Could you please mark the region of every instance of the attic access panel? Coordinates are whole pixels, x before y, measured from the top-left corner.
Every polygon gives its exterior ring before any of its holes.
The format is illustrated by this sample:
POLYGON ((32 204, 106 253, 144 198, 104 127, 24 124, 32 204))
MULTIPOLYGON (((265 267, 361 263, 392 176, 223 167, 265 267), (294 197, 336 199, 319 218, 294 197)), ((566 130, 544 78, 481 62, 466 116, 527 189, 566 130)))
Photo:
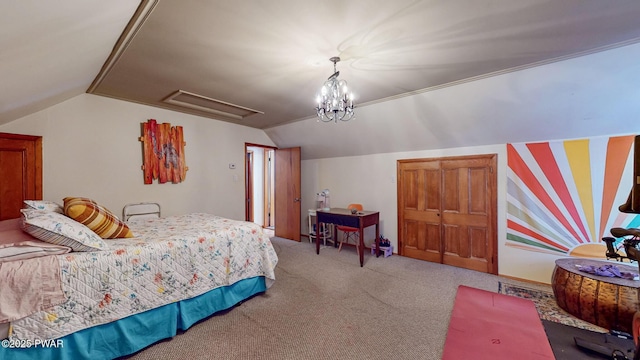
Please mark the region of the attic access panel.
POLYGON ((178 90, 162 101, 170 104, 206 112, 215 114, 234 119, 241 120, 249 116, 257 114, 264 114, 264 112, 218 100, 182 90, 178 90))

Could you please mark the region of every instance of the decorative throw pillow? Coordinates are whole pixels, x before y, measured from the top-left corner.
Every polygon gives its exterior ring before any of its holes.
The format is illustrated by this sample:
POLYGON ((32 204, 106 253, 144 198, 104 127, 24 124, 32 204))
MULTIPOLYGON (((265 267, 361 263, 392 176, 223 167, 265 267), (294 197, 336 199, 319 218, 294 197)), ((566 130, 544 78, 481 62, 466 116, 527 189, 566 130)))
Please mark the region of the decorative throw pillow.
POLYGON ((99 236, 104 239, 123 238, 129 238, 134 236, 127 225, 127 224, 117 218, 112 212, 90 199, 81 197, 67 197, 63 199, 64 203, 64 214, 93 230, 99 236))
POLYGON ((64 213, 62 206, 56 203, 51 201, 37 200, 24 200, 23 203, 24 207, 22 208, 27 209, 43 210, 45 211, 56 212, 62 214, 64 213))
POLYGON ((95 233, 84 225, 77 222, 60 213, 41 210, 23 209, 21 211, 23 215, 23 230, 39 240, 50 243, 69 247, 76 251, 90 251, 103 250, 107 248, 107 244, 95 233))

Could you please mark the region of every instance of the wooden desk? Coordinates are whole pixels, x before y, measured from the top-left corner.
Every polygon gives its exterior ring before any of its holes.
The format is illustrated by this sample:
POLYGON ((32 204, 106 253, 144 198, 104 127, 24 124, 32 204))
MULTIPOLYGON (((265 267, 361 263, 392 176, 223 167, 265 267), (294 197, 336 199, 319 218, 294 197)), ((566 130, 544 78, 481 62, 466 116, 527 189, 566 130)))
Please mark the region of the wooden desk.
MULTIPOLYGON (((379 237, 379 212, 375 211, 360 211, 355 214, 351 214, 351 210, 343 208, 332 208, 328 211, 318 210, 316 212, 316 229, 320 229, 320 223, 339 225, 353 227, 359 229, 360 262, 360 266, 363 267, 364 257, 364 228, 375 225, 375 232, 376 254, 377 258, 380 254, 379 237)), ((316 240, 316 251, 319 255, 320 247, 320 242, 316 240)))
POLYGON ((622 271, 638 273, 638 267, 623 263, 591 259, 573 258, 563 258, 555 261, 556 266, 552 277, 552 287, 557 304, 572 315, 606 329, 612 329, 631 333, 633 317, 637 310, 639 281, 600 276, 580 271, 576 265, 598 267, 604 265, 615 265, 622 271))

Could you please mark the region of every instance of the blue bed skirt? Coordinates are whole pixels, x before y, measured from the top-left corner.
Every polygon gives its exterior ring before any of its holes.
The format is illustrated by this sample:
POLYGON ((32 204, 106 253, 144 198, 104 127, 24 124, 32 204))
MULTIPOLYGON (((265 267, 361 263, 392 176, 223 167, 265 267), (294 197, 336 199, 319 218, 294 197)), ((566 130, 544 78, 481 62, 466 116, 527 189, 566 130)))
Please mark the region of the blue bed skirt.
POLYGON ((151 310, 124 318, 117 321, 82 330, 50 342, 43 346, 20 349, 0 347, 0 359, 7 360, 16 360, 101 359, 112 359, 134 353, 161 340, 175 336, 178 330, 185 330, 200 320, 220 311, 225 310, 254 295, 266 291, 265 277, 256 277, 242 280, 232 285, 212 290, 197 297, 173 303, 151 310))

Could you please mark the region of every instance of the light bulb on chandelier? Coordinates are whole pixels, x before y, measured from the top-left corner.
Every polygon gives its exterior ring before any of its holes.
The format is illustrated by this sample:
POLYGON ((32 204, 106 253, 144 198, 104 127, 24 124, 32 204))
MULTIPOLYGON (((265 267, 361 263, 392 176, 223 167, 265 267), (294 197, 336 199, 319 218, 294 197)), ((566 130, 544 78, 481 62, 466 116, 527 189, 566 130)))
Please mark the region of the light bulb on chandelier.
POLYGON ((338 80, 339 73, 336 69, 336 63, 340 61, 340 57, 333 57, 329 59, 334 65, 334 72, 327 80, 324 84, 319 94, 316 99, 317 105, 316 110, 318 118, 324 122, 329 122, 333 121, 337 123, 338 120, 347 121, 351 119, 355 116, 354 109, 354 98, 353 93, 348 92, 347 82, 344 80, 338 80))

